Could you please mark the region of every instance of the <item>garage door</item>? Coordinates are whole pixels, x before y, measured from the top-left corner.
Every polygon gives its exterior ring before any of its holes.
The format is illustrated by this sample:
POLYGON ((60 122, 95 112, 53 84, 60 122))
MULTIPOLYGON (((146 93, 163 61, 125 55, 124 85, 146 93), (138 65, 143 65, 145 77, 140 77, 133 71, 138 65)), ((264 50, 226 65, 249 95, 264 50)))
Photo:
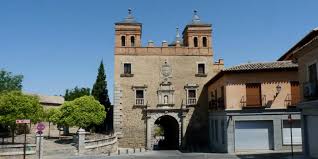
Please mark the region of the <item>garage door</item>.
POLYGON ((312 158, 318 158, 318 147, 317 140, 318 128, 317 126, 318 116, 308 116, 306 117, 307 121, 307 129, 308 141, 309 153, 312 158))
POLYGON ((273 134, 272 136, 273 128, 272 121, 236 121, 235 124, 235 151, 255 149, 262 150, 267 150, 272 149, 272 142, 273 134))

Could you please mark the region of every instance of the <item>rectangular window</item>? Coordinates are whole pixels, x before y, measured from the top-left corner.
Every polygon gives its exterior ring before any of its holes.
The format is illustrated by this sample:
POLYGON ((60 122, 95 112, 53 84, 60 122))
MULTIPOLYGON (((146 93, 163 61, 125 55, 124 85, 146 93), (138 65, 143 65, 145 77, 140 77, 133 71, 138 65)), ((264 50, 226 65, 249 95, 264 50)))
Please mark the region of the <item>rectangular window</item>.
POLYGON ((139 105, 144 105, 144 90, 137 90, 135 91, 136 93, 136 103, 134 104, 139 105))
POLYGON ((221 96, 223 99, 225 95, 224 92, 224 86, 222 86, 221 89, 221 96))
POLYGON ((205 74, 205 64, 201 63, 202 64, 198 64, 198 74, 205 74))
POLYGON ((191 89, 189 90, 188 91, 188 95, 187 104, 190 105, 195 105, 196 103, 196 90, 195 89, 191 89))
POLYGON ((316 64, 313 64, 309 66, 308 69, 308 73, 309 75, 308 74, 309 80, 309 82, 316 82, 317 80, 317 69, 316 64))
POLYGON ((249 83, 247 84, 246 85, 246 106, 249 107, 249 106, 252 107, 258 107, 262 106, 261 97, 261 84, 259 83, 249 83))
POLYGON ((222 86, 221 89, 221 96, 222 97, 218 98, 218 105, 221 109, 225 108, 224 101, 224 86, 222 86))
POLYGON ((125 63, 124 66, 124 74, 131 74, 131 64, 129 63, 125 63))

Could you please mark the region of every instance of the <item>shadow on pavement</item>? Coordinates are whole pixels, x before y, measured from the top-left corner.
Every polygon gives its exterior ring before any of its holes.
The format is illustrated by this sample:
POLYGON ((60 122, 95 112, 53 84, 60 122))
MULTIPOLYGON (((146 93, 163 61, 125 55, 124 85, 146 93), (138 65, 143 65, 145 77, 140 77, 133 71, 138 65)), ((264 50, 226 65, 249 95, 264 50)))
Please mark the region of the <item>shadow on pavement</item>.
MULTIPOLYGON (((286 152, 282 153, 272 153, 256 154, 245 154, 235 155, 239 158, 244 159, 283 159, 292 158, 290 152, 286 152)), ((303 159, 302 153, 300 152, 295 152, 294 154, 294 158, 292 159, 303 159)))

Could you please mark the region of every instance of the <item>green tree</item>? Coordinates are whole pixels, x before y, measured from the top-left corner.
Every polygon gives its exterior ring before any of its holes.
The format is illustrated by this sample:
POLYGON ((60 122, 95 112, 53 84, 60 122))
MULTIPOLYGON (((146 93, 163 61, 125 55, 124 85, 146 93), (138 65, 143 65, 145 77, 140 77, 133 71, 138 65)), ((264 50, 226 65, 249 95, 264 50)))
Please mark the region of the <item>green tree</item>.
POLYGON ((163 127, 159 125, 155 125, 154 132, 154 136, 163 136, 164 135, 164 131, 163 127))
POLYGON ((66 89, 66 91, 64 97, 65 101, 71 101, 75 99, 86 95, 87 96, 91 95, 90 94, 90 88, 80 88, 76 86, 74 89, 66 89))
POLYGON ((108 94, 107 84, 105 71, 103 62, 102 60, 98 69, 98 73, 97 78, 93 86, 92 92, 92 96, 101 103, 104 107, 107 114, 106 120, 100 125, 95 126, 96 131, 98 132, 102 132, 112 129, 112 117, 111 113, 112 109, 111 110, 111 105, 108 94))
POLYGON ((6 92, 1 94, 0 97, 0 123, 4 125, 9 126, 11 131, 12 137, 12 143, 14 143, 14 135, 17 124, 15 123, 17 119, 30 119, 32 123, 35 123, 41 120, 43 116, 43 107, 40 105, 39 100, 37 97, 23 94, 19 91, 9 91, 11 92, 6 92))
POLYGON ((96 100, 91 96, 84 96, 71 101, 67 101, 63 104, 58 113, 55 113, 55 116, 51 117, 53 122, 55 119, 55 123, 65 126, 77 126, 81 128, 88 128, 89 125, 94 124, 101 124, 105 118, 106 116, 104 107, 96 100))
POLYGON ((59 115, 61 114, 59 109, 57 108, 48 108, 50 109, 45 109, 44 113, 45 121, 49 122, 48 135, 49 139, 50 137, 50 129, 51 123, 58 124, 58 122, 61 116, 59 115))
POLYGON ((4 71, 6 70, 1 69, 0 72, 0 93, 4 92, 5 91, 21 90, 22 88, 22 84, 23 76, 21 75, 14 75, 10 72, 4 71))

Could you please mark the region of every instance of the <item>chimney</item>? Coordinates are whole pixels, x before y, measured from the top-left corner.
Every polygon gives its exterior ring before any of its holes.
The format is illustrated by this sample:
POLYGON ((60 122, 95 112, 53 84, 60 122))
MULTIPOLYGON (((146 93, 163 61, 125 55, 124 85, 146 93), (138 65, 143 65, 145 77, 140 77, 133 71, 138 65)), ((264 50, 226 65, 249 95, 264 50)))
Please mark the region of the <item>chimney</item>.
POLYGON ((219 59, 219 60, 215 62, 215 64, 222 65, 224 65, 224 59, 219 59))
POLYGON ((168 43, 165 39, 163 42, 162 40, 162 47, 168 47, 168 43))
POLYGON ((151 40, 149 40, 148 43, 148 47, 154 47, 154 42, 151 40))
POLYGON ((176 41, 176 47, 180 47, 181 46, 180 41, 176 41))

